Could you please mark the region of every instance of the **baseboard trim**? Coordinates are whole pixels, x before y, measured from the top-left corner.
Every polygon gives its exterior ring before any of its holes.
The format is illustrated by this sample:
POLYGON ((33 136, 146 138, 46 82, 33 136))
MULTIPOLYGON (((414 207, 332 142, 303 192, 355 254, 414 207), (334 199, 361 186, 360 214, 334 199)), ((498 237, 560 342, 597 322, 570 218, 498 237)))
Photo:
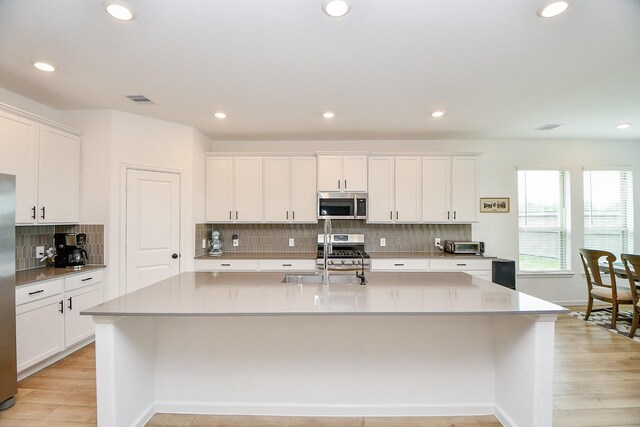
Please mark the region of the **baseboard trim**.
POLYGON ((501 407, 500 405, 496 404, 495 407, 495 415, 499 422, 505 427, 517 427, 517 425, 508 415, 501 407))
POLYGON ((144 427, 148 421, 152 418, 155 413, 158 412, 156 407, 156 403, 152 402, 143 412, 132 424, 131 427, 144 427))
POLYGON ((421 416, 464 416, 497 415, 494 403, 483 402, 465 405, 332 405, 264 404, 206 402, 158 401, 155 405, 155 412, 168 413, 257 416, 290 416, 345 417, 384 416, 388 417, 421 416))

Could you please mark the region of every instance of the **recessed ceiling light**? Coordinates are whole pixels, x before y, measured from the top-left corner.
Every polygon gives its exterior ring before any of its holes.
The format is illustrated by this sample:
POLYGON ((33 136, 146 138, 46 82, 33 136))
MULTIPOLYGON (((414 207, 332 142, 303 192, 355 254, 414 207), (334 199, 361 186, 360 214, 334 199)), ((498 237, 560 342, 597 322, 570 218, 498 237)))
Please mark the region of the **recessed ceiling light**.
POLYGON ((629 123, 622 123, 624 124, 620 124, 616 126, 618 130, 619 129, 626 129, 630 127, 632 125, 629 123))
POLYGON ((436 111, 432 112, 431 116, 435 118, 439 118, 443 116, 445 113, 445 111, 436 111))
POLYGON ((333 118, 335 116, 333 112, 325 112, 323 115, 324 118, 329 119, 333 118))
POLYGON ((540 7, 537 11, 537 14, 539 17, 546 18, 554 17, 564 12, 568 9, 571 0, 546 0, 540 7))
POLYGON ((332 17, 340 17, 345 15, 349 12, 351 7, 350 3, 345 0, 330 0, 324 2, 322 6, 323 9, 326 14, 332 17))
POLYGON ((118 20, 127 21, 133 20, 136 16, 131 7, 131 6, 124 2, 117 0, 110 0, 102 3, 104 10, 110 15, 118 20))
POLYGON ((219 119, 223 119, 227 117, 225 113, 222 112, 218 112, 214 114, 215 117, 219 119))
POLYGON ((36 62, 32 65, 38 69, 42 71, 51 72, 55 71, 56 69, 53 65, 43 62, 36 62))

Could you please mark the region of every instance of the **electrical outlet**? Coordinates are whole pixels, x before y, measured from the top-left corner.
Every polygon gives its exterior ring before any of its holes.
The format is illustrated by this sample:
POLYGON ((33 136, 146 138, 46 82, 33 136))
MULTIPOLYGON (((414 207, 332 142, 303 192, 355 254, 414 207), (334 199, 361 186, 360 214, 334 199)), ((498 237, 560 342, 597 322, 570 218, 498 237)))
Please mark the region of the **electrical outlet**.
POLYGON ((385 247, 386 245, 386 239, 385 237, 381 237, 379 241, 379 245, 382 247, 385 247))
POLYGON ((37 259, 41 259, 44 258, 45 254, 45 251, 44 246, 37 246, 36 249, 36 257, 37 259))
POLYGON ((202 244, 201 242, 202 249, 205 249, 207 247, 206 242, 207 244, 207 240, 206 239, 202 239, 202 244))
POLYGON ((239 236, 235 234, 233 235, 232 236, 232 246, 235 247, 239 247, 239 236))
POLYGON ((441 245, 441 241, 439 237, 436 237, 435 240, 435 246, 437 247, 441 245))
POLYGON ((294 247, 295 245, 295 243, 294 238, 290 238, 289 237, 288 242, 289 247, 294 247))

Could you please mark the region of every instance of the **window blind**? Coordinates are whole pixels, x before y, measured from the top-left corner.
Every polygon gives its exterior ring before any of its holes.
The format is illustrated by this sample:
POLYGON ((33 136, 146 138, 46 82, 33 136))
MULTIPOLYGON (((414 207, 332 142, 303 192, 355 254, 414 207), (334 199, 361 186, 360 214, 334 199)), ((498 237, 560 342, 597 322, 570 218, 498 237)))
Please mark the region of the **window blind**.
POLYGON ((634 241, 632 172, 617 170, 583 170, 584 212, 584 247, 592 249, 604 250, 614 253, 618 258, 621 253, 634 253, 634 241))
POLYGON ((518 175, 519 244, 519 271, 524 272, 564 272, 571 270, 570 259, 570 173, 566 170, 519 170, 518 175))

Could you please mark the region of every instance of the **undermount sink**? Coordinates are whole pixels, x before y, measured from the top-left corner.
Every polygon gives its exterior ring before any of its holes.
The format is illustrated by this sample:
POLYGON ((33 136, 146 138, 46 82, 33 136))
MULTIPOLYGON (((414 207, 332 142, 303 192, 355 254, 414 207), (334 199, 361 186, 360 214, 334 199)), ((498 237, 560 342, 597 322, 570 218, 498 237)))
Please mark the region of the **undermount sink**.
MULTIPOLYGON (((290 275, 285 275, 285 276, 281 283, 310 284, 323 284, 323 275, 318 275, 292 274, 290 275)), ((360 283, 360 279, 353 275, 337 274, 335 275, 329 275, 329 284, 353 284, 360 283)))

